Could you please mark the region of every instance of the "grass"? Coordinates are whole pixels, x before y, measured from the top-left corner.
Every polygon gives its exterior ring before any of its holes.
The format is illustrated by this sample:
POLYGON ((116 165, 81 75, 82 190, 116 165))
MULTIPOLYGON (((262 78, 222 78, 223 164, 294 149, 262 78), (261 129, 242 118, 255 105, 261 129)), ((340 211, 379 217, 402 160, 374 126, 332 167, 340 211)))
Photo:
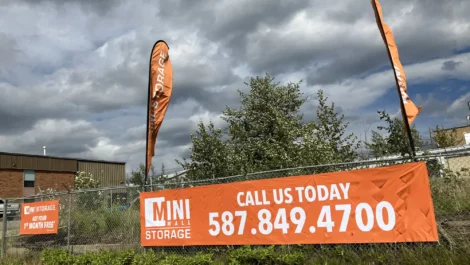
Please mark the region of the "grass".
POLYGON ((434 207, 436 215, 453 215, 466 212, 470 214, 470 177, 466 178, 451 177, 447 178, 439 178, 431 179, 430 183, 433 200, 434 207))

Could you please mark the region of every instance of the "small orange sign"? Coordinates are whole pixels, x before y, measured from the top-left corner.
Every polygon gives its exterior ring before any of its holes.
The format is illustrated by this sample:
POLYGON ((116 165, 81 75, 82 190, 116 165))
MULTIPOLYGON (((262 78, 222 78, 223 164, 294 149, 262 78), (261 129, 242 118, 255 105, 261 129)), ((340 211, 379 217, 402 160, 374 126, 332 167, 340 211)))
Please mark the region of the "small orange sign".
POLYGON ((438 236, 426 165, 423 161, 407 164, 342 172, 249 181, 141 193, 141 245, 148 246, 221 245, 317 244, 407 242, 438 241, 438 236))
POLYGON ((45 234, 53 234, 57 233, 58 229, 59 215, 59 200, 53 200, 51 201, 47 201, 30 203, 26 203, 22 204, 21 210, 21 214, 20 235, 45 234))

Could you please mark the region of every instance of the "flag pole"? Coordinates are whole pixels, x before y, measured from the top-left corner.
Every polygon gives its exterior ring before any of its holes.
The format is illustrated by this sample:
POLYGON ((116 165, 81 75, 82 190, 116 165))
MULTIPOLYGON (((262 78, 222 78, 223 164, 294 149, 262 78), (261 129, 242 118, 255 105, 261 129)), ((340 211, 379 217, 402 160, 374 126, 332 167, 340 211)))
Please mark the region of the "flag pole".
POLYGON ((395 81, 397 88, 398 95, 400 102, 400 106, 402 117, 405 127, 409 141, 409 148, 411 152, 410 154, 413 159, 415 159, 416 155, 414 142, 410 126, 406 112, 402 96, 401 94, 399 82, 396 71, 392 56, 390 50, 388 46, 388 42, 385 35, 385 30, 381 21, 376 4, 375 0, 372 0, 372 3, 376 19, 382 36, 386 46, 387 54, 392 65, 394 76, 395 81))
POLYGON ((151 79, 150 81, 151 75, 151 63, 152 55, 150 56, 149 69, 149 76, 148 87, 147 104, 146 133, 146 141, 145 162, 144 177, 143 188, 145 192, 146 190, 145 186, 146 186, 148 175, 147 173, 149 171, 147 170, 148 166, 148 157, 149 137, 149 133, 150 109, 151 83, 151 79))
POLYGON ((149 64, 149 72, 148 85, 147 104, 146 135, 146 143, 145 162, 144 181, 143 185, 145 191, 145 187, 147 183, 148 173, 148 165, 149 163, 148 158, 149 138, 149 133, 150 113, 150 107, 151 87, 151 75, 152 57, 153 51, 155 47, 158 42, 156 42, 153 46, 150 53, 149 64))

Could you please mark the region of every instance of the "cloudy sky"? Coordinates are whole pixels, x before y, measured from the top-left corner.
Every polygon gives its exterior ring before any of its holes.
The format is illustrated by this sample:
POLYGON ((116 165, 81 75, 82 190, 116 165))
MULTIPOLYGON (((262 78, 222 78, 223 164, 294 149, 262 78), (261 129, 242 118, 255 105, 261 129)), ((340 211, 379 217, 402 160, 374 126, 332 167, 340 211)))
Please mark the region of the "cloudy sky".
MULTIPOLYGON (((243 83, 249 77, 269 73, 282 82, 303 80, 302 91, 312 97, 303 109, 307 117, 312 117, 315 110, 313 94, 321 87, 351 123, 351 130, 364 138, 364 132, 377 126, 377 110, 384 109, 393 114, 399 111, 398 96, 384 44, 378 30, 370 0, 325 1, 321 0, 215 0, 211 1, 173 0, 96 1, 90 0, 0 0, 0 151, 42 154, 42 146, 47 145, 49 155, 125 161, 129 172, 145 159, 145 129, 149 55, 154 42, 163 38, 169 45, 174 71, 174 90, 172 100, 158 138, 154 163, 158 169, 163 162, 168 169, 178 169, 174 159, 188 156, 190 135, 195 130, 197 121, 212 119, 219 126, 223 126, 219 116, 226 105, 238 106, 238 89, 247 89, 243 83)), ((410 97, 418 105, 423 105, 423 111, 414 123, 429 139, 429 127, 465 125, 470 91, 470 2, 465 0, 430 1, 426 0, 381 0, 384 18, 393 30, 407 78, 410 97)))

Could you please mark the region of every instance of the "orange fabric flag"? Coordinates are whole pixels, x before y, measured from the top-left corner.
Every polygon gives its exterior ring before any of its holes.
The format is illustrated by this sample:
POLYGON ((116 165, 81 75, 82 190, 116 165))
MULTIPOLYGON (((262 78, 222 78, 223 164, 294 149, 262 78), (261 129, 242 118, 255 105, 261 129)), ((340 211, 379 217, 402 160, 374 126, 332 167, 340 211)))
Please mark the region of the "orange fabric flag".
POLYGON ((392 30, 389 27, 383 20, 382 13, 382 9, 380 4, 378 0, 372 0, 372 5, 374 9, 375 13, 376 20, 383 39, 388 51, 389 55, 393 68, 397 84, 397 88, 399 89, 400 99, 403 103, 409 125, 413 122, 420 112, 422 106, 417 107, 411 100, 408 95, 407 91, 407 87, 406 76, 402 65, 399 59, 398 49, 395 42, 392 30))
POLYGON ((146 166, 146 177, 150 169, 157 136, 167 110, 171 98, 173 77, 171 61, 169 57, 169 48, 166 42, 161 39, 154 44, 151 54, 149 70, 149 83, 147 129, 146 166))

